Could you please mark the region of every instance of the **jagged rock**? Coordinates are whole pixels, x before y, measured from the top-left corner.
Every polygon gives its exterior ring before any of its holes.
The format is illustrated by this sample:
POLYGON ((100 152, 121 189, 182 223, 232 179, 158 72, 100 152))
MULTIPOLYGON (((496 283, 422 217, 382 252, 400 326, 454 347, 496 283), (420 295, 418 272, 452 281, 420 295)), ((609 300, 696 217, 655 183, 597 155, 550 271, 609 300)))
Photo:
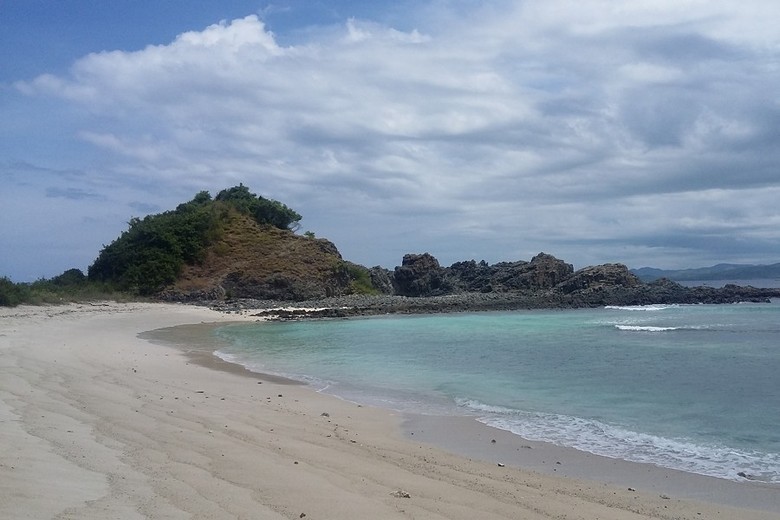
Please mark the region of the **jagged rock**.
POLYGON ((622 287, 627 288, 636 287, 642 285, 641 281, 622 264, 612 263, 586 267, 575 272, 568 278, 555 286, 556 291, 564 293, 572 293, 576 291, 597 291, 615 287, 622 287))
POLYGON ((393 285, 392 272, 379 266, 376 266, 369 269, 369 274, 372 286, 378 291, 383 294, 393 294, 394 290, 393 285))
POLYGON ((572 276, 574 272, 573 266, 558 259, 551 255, 543 253, 539 253, 529 262, 526 278, 531 282, 531 288, 538 289, 547 289, 553 287, 572 276))
POLYGON ((446 270, 447 278, 451 287, 468 292, 505 292, 550 289, 570 276, 574 271, 572 266, 548 254, 540 253, 530 261, 502 262, 490 266, 484 261, 477 263, 473 260, 455 263, 446 270))
POLYGON ((490 292, 493 290, 492 279, 493 269, 483 260, 478 263, 473 259, 468 261, 456 262, 447 269, 447 275, 452 286, 457 288, 461 291, 470 292, 490 292))
POLYGON ((491 292, 502 292, 522 290, 529 288, 532 284, 531 276, 529 276, 529 262, 525 261, 518 261, 516 262, 500 262, 490 266, 490 286, 491 292))
POLYGON ((335 244, 327 239, 322 238, 318 238, 313 241, 317 248, 322 253, 326 255, 331 255, 337 257, 341 259, 342 257, 335 244))
POLYGON ((444 282, 445 272, 441 267, 437 259, 428 253, 421 254, 408 254, 403 257, 402 265, 395 268, 394 275, 394 286, 396 294, 404 296, 434 296, 446 293, 449 288, 444 282))

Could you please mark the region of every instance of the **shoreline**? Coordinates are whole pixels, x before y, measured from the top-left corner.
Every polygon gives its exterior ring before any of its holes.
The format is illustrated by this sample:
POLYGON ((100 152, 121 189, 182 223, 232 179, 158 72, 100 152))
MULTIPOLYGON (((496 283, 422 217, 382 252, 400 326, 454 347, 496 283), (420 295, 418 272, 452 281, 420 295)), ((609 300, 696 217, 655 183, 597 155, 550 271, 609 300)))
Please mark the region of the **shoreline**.
POLYGON ((541 441, 530 441, 511 432, 480 423, 476 417, 460 416, 413 416, 406 419, 404 426, 409 439, 428 443, 462 456, 532 471, 545 475, 584 480, 610 486, 617 486, 670 499, 696 500, 733 507, 751 508, 780 513, 780 486, 755 481, 739 482, 666 468, 650 463, 642 463, 607 457, 572 448, 564 447, 541 441))
MULTIPOLYGON (((433 415, 399 412, 389 409, 390 413, 400 413, 403 419, 401 426, 403 435, 411 441, 424 443, 462 457, 472 458, 487 463, 534 471, 552 477, 576 478, 613 486, 626 486, 631 489, 660 496, 699 500, 734 507, 753 508, 780 513, 780 486, 758 481, 736 481, 672 469, 649 463, 643 463, 608 457, 543 441, 531 441, 511 432, 482 423, 476 416, 460 415, 433 415)), ((312 392, 319 393, 303 382, 263 372, 255 372, 240 364, 223 360, 214 353, 220 348, 213 343, 219 340, 213 335, 201 343, 195 362, 210 368, 279 382, 283 384, 302 385, 312 392)), ((163 344, 178 349, 192 347, 192 342, 185 343, 194 326, 185 325, 169 329, 171 334, 163 344)), ((227 324, 214 323, 195 328, 204 334, 227 324)), ((160 340, 159 331, 148 331, 142 335, 160 340)), ((321 393, 339 399, 343 397, 325 392, 321 393)), ((193 356, 193 350, 187 349, 187 356, 193 356)))
MULTIPOLYGON (((236 321, 236 316, 190 306, 167 304, 107 304, 99 306, 28 307, 0 310, 0 441, 0 516, 11 518, 381 518, 607 518, 615 520, 666 518, 779 519, 780 511, 727 507, 711 500, 695 501, 633 487, 630 481, 612 485, 593 480, 547 475, 514 466, 506 454, 505 466, 457 455, 427 443, 426 435, 439 436, 432 425, 416 423, 406 437, 402 432, 407 419, 391 411, 356 405, 299 385, 287 384, 221 364, 206 366, 184 351, 161 347, 138 336, 141 332, 187 324, 236 321)), ((502 449, 510 444, 498 430, 489 434, 498 441, 476 446, 502 449)), ((445 425, 444 429, 470 436, 471 429, 445 425)))

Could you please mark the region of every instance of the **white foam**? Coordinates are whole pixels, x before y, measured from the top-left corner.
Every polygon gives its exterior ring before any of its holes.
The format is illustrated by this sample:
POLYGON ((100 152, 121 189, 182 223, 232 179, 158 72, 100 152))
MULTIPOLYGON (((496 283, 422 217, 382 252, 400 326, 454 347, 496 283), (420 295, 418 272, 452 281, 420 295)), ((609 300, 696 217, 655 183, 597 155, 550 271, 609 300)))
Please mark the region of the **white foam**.
POLYGON ((687 439, 673 439, 633 431, 594 420, 556 414, 528 412, 490 405, 467 399, 459 399, 457 404, 478 416, 478 420, 484 424, 511 432, 529 440, 547 442, 603 456, 635 462, 649 463, 672 469, 732 480, 746 480, 737 474, 750 475, 750 479, 773 483, 780 483, 780 454, 744 451, 724 446, 699 444, 687 439))
POLYGON ((615 325, 615 328, 625 331, 636 331, 655 332, 659 332, 670 331, 679 329, 679 327, 671 327, 649 326, 627 325, 615 325))
POLYGON ((605 309, 615 310, 636 311, 660 311, 672 308, 676 308, 680 306, 677 304, 661 305, 663 304, 657 304, 653 305, 648 305, 626 306, 604 306, 605 309))

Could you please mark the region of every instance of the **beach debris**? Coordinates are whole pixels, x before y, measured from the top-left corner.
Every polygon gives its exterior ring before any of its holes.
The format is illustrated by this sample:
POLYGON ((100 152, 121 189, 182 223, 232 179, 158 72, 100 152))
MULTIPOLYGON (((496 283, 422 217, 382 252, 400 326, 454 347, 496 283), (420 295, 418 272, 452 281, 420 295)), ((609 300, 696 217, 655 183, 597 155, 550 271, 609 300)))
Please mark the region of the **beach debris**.
POLYGON ((496 466, 501 467, 505 467, 505 464, 500 462, 496 464, 498 465, 496 466))
POLYGON ((411 498, 411 496, 409 493, 402 490, 398 490, 392 493, 391 492, 391 496, 398 498, 411 498))
POLYGON ((670 500, 670 497, 664 494, 662 494, 661 493, 660 498, 666 500, 670 500))
POLYGON ((635 491, 637 490, 631 487, 626 488, 628 489, 628 491, 636 492, 635 491))
POLYGON ((737 473, 737 476, 750 480, 757 480, 759 479, 755 476, 747 473, 743 471, 741 471, 737 473))
POLYGON ((306 513, 300 513, 299 518, 303 518, 306 517, 306 513))
POLYGON ((322 412, 321 415, 323 417, 330 417, 330 414, 327 412, 322 412))
POLYGON ((492 439, 491 442, 492 444, 496 444, 497 440, 496 442, 496 439, 492 439))

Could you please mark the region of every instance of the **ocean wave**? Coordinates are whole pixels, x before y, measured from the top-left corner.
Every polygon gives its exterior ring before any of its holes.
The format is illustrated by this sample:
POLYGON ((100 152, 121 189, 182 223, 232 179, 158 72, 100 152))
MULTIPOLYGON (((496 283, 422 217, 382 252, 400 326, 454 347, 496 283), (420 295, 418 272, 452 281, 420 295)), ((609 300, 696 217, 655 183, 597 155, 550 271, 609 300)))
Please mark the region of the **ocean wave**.
POLYGON ((471 415, 477 415, 479 421, 487 425, 513 433, 525 439, 546 442, 599 455, 628 461, 653 464, 661 467, 736 481, 755 480, 776 484, 780 483, 780 454, 741 450, 726 446, 699 444, 687 439, 673 439, 630 430, 598 421, 564 415, 536 412, 529 412, 498 406, 491 405, 468 399, 457 399, 457 404, 471 415))
POLYGON ((623 331, 633 331, 656 332, 660 332, 678 330, 681 328, 679 327, 671 327, 651 326, 629 325, 615 325, 615 329, 616 328, 623 331))
POLYGON ((654 305, 647 305, 625 306, 614 306, 610 305, 603 307, 606 309, 613 310, 636 311, 660 311, 672 308, 677 308, 680 306, 677 304, 670 304, 666 305, 660 304, 656 304, 654 305))
POLYGON ((212 354, 220 359, 229 363, 238 364, 244 366, 239 359, 238 356, 228 353, 222 350, 217 350, 212 354))

